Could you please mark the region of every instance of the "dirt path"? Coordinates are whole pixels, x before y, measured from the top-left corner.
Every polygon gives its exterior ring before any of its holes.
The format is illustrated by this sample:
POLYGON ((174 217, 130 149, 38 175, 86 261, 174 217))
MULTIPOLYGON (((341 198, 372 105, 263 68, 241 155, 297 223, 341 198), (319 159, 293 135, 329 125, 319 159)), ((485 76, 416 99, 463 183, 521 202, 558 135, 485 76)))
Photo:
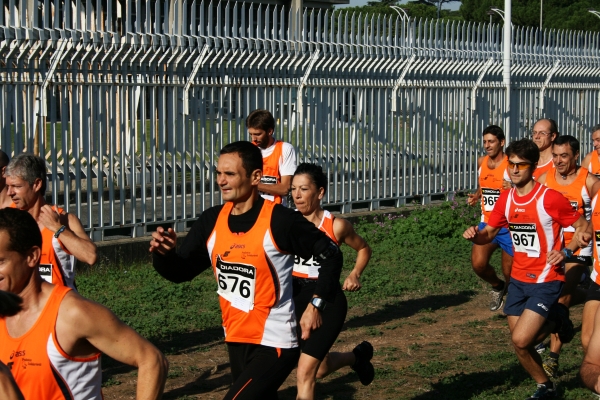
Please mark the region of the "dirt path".
MULTIPOLYGON (((354 346, 364 340, 371 341, 376 351, 372 361, 376 369, 376 379, 368 388, 361 385, 355 373, 347 367, 320 381, 317 386, 318 398, 365 399, 436 398, 436 383, 445 377, 462 375, 460 368, 485 368, 489 363, 484 358, 500 357, 512 363, 516 362, 509 340, 509 333, 505 317, 500 313, 492 313, 486 308, 487 298, 484 294, 471 297, 470 293, 461 294, 429 296, 421 299, 405 299, 384 307, 356 307, 351 310, 346 325, 334 347, 334 351, 351 351, 354 346), (457 370, 457 363, 462 363, 457 370)), ((227 391, 230 380, 228 361, 225 345, 220 341, 215 341, 207 345, 188 347, 183 351, 168 355, 170 370, 166 386, 164 399, 221 399, 227 391)), ((136 372, 113 367, 104 372, 109 375, 109 385, 104 390, 105 399, 135 399, 136 372)), ((294 371, 280 389, 280 399, 295 399, 295 372, 294 371)), ((578 327, 581 317, 581 306, 572 310, 572 320, 578 327)), ((470 379, 477 379, 479 372, 475 372, 470 379)))

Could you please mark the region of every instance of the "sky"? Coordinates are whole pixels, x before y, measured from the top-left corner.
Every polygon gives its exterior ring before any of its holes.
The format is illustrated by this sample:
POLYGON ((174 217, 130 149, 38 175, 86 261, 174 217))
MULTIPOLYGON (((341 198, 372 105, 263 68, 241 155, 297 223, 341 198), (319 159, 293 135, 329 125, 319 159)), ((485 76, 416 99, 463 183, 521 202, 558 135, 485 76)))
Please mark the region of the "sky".
MULTIPOLYGON (((369 0, 350 0, 350 3, 347 5, 336 5, 336 8, 341 8, 349 6, 357 6, 366 5, 369 0)), ((445 9, 458 10, 460 6, 461 2, 452 2, 448 4, 444 4, 443 9, 445 9)), ((404 1, 399 1, 398 4, 405 4, 409 1, 407 0, 402 0, 404 1)))

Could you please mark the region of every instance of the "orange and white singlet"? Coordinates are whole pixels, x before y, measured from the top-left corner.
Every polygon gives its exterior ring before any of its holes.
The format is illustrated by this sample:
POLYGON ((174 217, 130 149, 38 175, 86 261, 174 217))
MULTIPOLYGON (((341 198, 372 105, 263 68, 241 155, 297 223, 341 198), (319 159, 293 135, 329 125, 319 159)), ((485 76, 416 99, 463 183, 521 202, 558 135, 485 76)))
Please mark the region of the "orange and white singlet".
MULTIPOLYGON (((556 168, 554 167, 547 172, 545 185, 555 190, 560 193, 568 199, 573 209, 583 216, 589 221, 591 213, 591 200, 586 183, 588 175, 588 170, 582 167, 579 168, 576 179, 569 185, 561 185, 556 179, 556 168)), ((575 230, 572 226, 564 229, 565 246, 569 244, 573 237, 575 230)), ((592 256, 592 250, 591 245, 585 248, 577 250, 574 254, 584 256, 592 256)))
POLYGON ((554 167, 553 159, 551 158, 546 164, 542 165, 538 165, 536 169, 534 170, 533 175, 533 179, 537 181, 541 175, 548 171, 552 168, 554 167))
MULTIPOLYGON (((277 140, 274 146, 275 146, 272 152, 269 156, 263 156, 263 175, 261 179, 261 184, 277 184, 281 182, 281 175, 279 169, 280 158, 282 157, 283 142, 277 140)), ((264 193, 261 192, 261 196, 266 199, 281 204, 282 200, 281 196, 264 193)))
MULTIPOLYGON (((303 259, 298 256, 295 256, 294 261, 293 276, 303 278, 318 279, 320 266, 319 262, 312 257, 308 260, 303 259)), ((335 217, 328 211, 324 209, 324 214, 319 226, 318 229, 324 232, 333 242, 339 246, 339 243, 334 234, 333 225, 335 217)))
POLYGON ((270 227, 273 209, 277 204, 266 200, 253 227, 244 234, 237 234, 230 231, 228 224, 228 218, 234 204, 230 202, 225 204, 219 214, 214 228, 207 241, 207 245, 217 283, 226 342, 233 342, 262 345, 279 348, 293 348, 298 346, 296 331, 296 323, 292 298, 292 283, 293 255, 280 251, 273 238, 270 227))
POLYGON ((0 318, 0 360, 8 366, 25 399, 62 400, 74 400, 78 399, 95 400, 102 399, 101 385, 102 381, 100 353, 88 358, 74 358, 65 353, 56 339, 55 328, 59 307, 64 297, 71 289, 67 287, 56 285, 53 290, 39 317, 30 330, 18 338, 12 338, 8 333, 5 318, 0 318))
POLYGON ((561 251, 563 247, 563 228, 573 224, 581 215, 573 210, 566 198, 559 193, 545 186, 536 183, 531 192, 525 196, 519 197, 514 188, 502 194, 489 220, 489 225, 496 228, 507 227, 510 232, 514 250, 514 254, 511 275, 516 280, 527 283, 538 283, 554 281, 565 281, 563 265, 552 265, 547 263, 547 255, 551 250, 561 251))
POLYGON ((482 194, 481 201, 481 207, 482 211, 481 222, 488 222, 490 213, 493 209, 494 205, 503 191, 502 186, 504 180, 511 181, 507 171, 508 161, 508 157, 504 156, 503 161, 495 168, 491 170, 488 166, 489 156, 485 156, 478 171, 479 179, 479 185, 482 194))
POLYGON ((600 284, 600 241, 600 202, 598 202, 598 194, 593 198, 592 203, 591 223, 594 231, 592 244, 593 250, 593 270, 591 274, 591 278, 596 284, 600 284))
POLYGON ((587 167, 589 172, 593 174, 597 177, 600 178, 600 160, 596 151, 594 155, 593 153, 592 156, 588 167, 587 167))
MULTIPOLYGON (((76 258, 64 248, 60 239, 54 237, 54 232, 46 228, 41 231, 42 239, 42 244, 39 271, 42 278, 46 281, 52 284, 66 286, 75 289, 75 270, 76 258)), ((56 206, 51 206, 57 213, 61 214, 64 210, 56 206)), ((14 202, 10 207, 16 208, 14 202)))

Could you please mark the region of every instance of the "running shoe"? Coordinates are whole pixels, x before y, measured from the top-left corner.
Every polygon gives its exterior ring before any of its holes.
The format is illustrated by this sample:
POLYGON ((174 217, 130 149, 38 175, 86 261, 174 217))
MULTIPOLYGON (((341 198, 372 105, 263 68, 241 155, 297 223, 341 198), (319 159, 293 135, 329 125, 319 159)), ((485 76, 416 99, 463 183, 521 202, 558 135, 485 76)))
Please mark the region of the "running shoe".
POLYGON ((503 289, 501 290, 496 290, 492 288, 490 291, 490 311, 496 311, 500 309, 503 305, 504 303, 504 297, 508 285, 505 282, 503 289))
POLYGON ((356 358, 355 364, 351 367, 358 375, 360 381, 362 385, 369 385, 373 381, 374 377, 374 367, 370 361, 373 356, 373 348, 371 344, 367 341, 363 341, 352 350, 356 358))
POLYGON ((557 314, 560 321, 560 326, 557 332, 559 338, 562 343, 569 343, 573 338, 575 334, 574 327, 572 322, 569 317, 569 309, 564 305, 558 302, 557 307, 557 314))
POLYGON ((556 378, 558 374, 558 367, 559 367, 557 358, 551 357, 550 356, 545 358, 543 362, 543 366, 544 370, 548 376, 552 378, 556 378))
POLYGON ((552 386, 554 387, 550 388, 547 387, 543 384, 537 384, 537 389, 532 396, 529 397, 525 400, 538 399, 543 399, 556 398, 557 396, 556 388, 554 384, 552 386))
POLYGON ((535 349, 538 354, 540 354, 544 353, 547 347, 548 347, 546 343, 542 342, 541 342, 535 346, 535 349))

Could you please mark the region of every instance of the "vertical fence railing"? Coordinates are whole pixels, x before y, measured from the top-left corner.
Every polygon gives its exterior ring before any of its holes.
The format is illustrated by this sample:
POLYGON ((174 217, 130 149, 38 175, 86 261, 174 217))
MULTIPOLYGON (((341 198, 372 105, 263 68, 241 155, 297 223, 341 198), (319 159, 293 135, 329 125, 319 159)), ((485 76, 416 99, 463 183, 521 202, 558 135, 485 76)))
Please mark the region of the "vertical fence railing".
POLYGON ((339 212, 400 206, 412 201, 425 203, 454 192, 476 188, 476 161, 481 152, 481 131, 489 124, 502 125, 506 112, 511 114, 511 139, 528 136, 534 122, 542 116, 557 119, 560 131, 580 138, 583 151, 590 151, 589 129, 600 121, 600 38, 597 33, 513 28, 511 106, 508 111, 502 77, 502 25, 430 20, 404 20, 396 16, 308 9, 295 13, 284 6, 203 0, 120 2, 42 0, 38 2, 4 1, 0 14, 0 146, 11 156, 27 150, 47 158, 52 201, 79 215, 94 240, 145 235, 159 224, 169 224, 183 231, 206 208, 222 201, 213 176, 219 149, 230 141, 247 139, 244 118, 254 108, 268 108, 277 120, 276 136, 295 145, 299 160, 323 164, 331 182, 324 203, 339 212), (27 10, 27 4, 35 4, 36 10, 27 10))

